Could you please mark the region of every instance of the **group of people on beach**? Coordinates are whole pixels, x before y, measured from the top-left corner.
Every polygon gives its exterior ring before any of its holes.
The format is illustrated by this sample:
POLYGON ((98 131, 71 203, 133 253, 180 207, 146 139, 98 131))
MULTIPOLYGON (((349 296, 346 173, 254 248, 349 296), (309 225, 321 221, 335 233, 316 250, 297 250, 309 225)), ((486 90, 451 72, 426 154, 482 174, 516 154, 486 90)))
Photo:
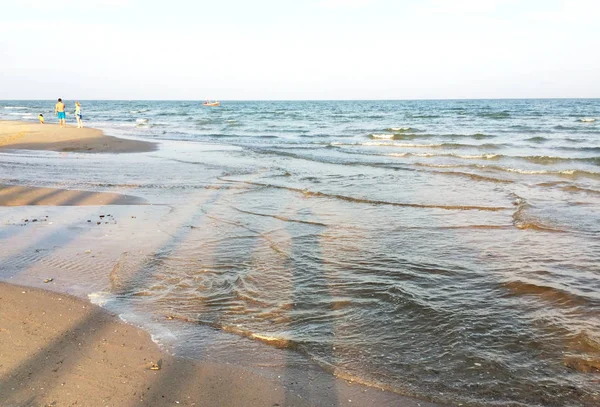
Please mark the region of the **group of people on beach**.
MULTIPOLYGON (((60 97, 56 104, 54 113, 58 118, 60 127, 62 128, 66 127, 66 110, 65 112, 66 107, 64 103, 60 97)), ((83 128, 82 120, 81 107, 80 103, 77 100, 75 103, 75 114, 77 122, 77 128, 83 128)), ((44 124, 44 118, 42 113, 38 117, 41 124, 44 124)))

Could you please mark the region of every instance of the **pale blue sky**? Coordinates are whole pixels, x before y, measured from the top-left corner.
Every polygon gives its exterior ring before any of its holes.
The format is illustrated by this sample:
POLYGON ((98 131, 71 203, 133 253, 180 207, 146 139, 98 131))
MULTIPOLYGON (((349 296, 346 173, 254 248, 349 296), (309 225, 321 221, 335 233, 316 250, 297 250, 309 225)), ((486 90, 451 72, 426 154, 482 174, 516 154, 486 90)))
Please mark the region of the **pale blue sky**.
POLYGON ((65 0, 61 1, 9 0, 0 2, 0 99, 147 99, 384 99, 566 97, 600 97, 600 0, 322 0, 159 0, 65 0))

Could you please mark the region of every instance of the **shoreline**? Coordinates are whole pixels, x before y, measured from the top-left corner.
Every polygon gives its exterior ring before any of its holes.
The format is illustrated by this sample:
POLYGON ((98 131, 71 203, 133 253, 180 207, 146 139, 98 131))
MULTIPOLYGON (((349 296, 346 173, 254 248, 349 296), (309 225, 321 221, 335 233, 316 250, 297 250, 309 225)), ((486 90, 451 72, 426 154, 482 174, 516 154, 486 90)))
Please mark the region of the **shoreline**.
MULTIPOLYGON (((82 297, 89 289, 78 274, 94 276, 93 285, 101 287, 111 274, 110 259, 122 252, 124 243, 134 241, 133 232, 144 238, 136 243, 137 250, 142 250, 142 242, 160 242, 163 236, 154 223, 164 210, 153 206, 141 198, 112 192, 101 192, 0 184, 0 206, 9 217, 6 226, 13 228, 7 235, 23 235, 10 243, 7 260, 17 262, 33 250, 33 257, 23 265, 0 276, 0 312, 4 317, 0 329, 0 405, 135 405, 152 406, 176 404, 190 406, 364 406, 383 405, 435 407, 439 405, 338 377, 314 364, 298 366, 291 362, 283 366, 246 366, 222 360, 188 359, 171 355, 153 340, 150 331, 122 321, 118 316, 82 297), (44 253, 63 251, 60 260, 44 259, 44 253), (108 222, 101 217, 108 205, 119 205, 111 209, 108 222), (51 276, 55 279, 51 285, 41 282, 51 276), (160 370, 151 370, 152 363, 160 363, 160 370), (42 214, 35 208, 41 206, 47 207, 42 214), (57 208, 71 206, 68 213, 57 208), (39 242, 30 247, 31 240, 39 242)), ((61 129, 56 125, 0 121, 0 151, 22 149, 100 153, 141 152, 156 150, 157 144, 105 136, 100 130, 71 128, 61 129)), ((265 352, 279 352, 266 344, 265 352)), ((241 336, 238 341, 253 341, 241 336)))
POLYGON ((236 366, 186 359, 170 355, 158 347, 147 332, 119 320, 117 316, 100 307, 73 296, 40 289, 0 282, 0 310, 3 316, 3 324, 0 330, 0 400, 3 405, 18 405, 34 403, 38 405, 137 405, 152 406, 176 404, 187 406, 203 405, 226 406, 362 406, 385 405, 434 407, 438 405, 334 378, 328 385, 311 382, 311 387, 298 388, 298 383, 289 383, 290 377, 282 375, 278 379, 268 378, 250 370, 236 366), (157 363, 161 369, 153 370, 157 363))
POLYGON ((8 121, 0 120, 0 151, 17 149, 22 150, 38 150, 62 152, 95 153, 134 153, 155 151, 158 147, 158 143, 136 140, 124 139, 105 135, 103 131, 92 128, 79 128, 69 125, 65 128, 61 128, 58 124, 43 124, 20 121, 8 121))

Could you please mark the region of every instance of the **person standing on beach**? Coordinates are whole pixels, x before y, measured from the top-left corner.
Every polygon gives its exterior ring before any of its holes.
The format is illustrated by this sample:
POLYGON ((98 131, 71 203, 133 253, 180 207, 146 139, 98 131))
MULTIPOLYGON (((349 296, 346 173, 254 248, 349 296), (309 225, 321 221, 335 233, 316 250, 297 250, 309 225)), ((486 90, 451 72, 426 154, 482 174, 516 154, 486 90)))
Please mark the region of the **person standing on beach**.
POLYGON ((66 121, 65 104, 63 103, 61 98, 58 98, 58 101, 55 106, 55 113, 57 116, 59 121, 60 127, 65 127, 66 125, 66 121))
POLYGON ((81 110, 81 106, 79 102, 77 101, 75 104, 75 113, 78 125, 77 127, 79 128, 83 128, 81 110))

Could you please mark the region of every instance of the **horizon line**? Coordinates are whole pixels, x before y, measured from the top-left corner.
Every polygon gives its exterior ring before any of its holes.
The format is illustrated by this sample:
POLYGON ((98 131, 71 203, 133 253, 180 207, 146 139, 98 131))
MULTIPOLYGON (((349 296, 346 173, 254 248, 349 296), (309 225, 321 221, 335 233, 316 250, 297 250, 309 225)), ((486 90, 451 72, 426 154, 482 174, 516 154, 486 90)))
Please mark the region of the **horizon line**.
MULTIPOLYGON (((354 102, 383 102, 406 101, 457 101, 480 100, 600 100, 600 97, 505 97, 503 98, 424 98, 402 99, 214 99, 214 101, 227 102, 354 102)), ((139 102, 150 101, 162 101, 185 102, 204 102, 206 99, 92 99, 74 98, 66 100, 99 101, 139 102)), ((20 98, 16 99, 0 99, 1 102, 12 101, 53 101, 57 98, 49 99, 29 99, 20 98)))

